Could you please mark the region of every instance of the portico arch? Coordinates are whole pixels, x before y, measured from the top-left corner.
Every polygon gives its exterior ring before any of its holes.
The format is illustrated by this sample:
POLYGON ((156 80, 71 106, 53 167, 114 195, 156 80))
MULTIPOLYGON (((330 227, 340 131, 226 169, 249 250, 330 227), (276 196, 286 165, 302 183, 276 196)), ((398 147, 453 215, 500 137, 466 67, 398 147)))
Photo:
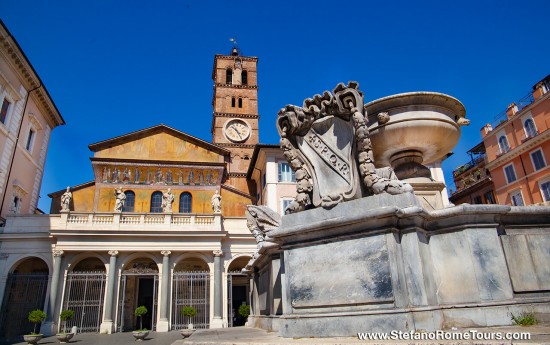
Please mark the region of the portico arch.
POLYGON ((188 324, 192 323, 195 328, 208 328, 210 324, 210 266, 208 262, 212 260, 200 253, 187 253, 176 258, 174 266, 172 290, 172 321, 171 326, 173 330, 187 328, 188 324), (197 313, 191 320, 180 313, 184 306, 191 306, 195 308, 197 313))
POLYGON ((103 312, 104 304, 106 280, 106 269, 104 259, 93 253, 82 253, 71 258, 71 260, 66 277, 61 311, 62 310, 74 310, 74 315, 73 319, 66 322, 66 327, 71 328, 76 325, 79 332, 99 332, 103 312))
POLYGON ((33 324, 27 321, 27 316, 30 311, 37 309, 43 310, 48 286, 48 278, 50 270, 48 265, 43 259, 33 256, 28 256, 16 261, 10 270, 7 279, 4 295, 0 312, 0 337, 7 339, 11 339, 20 335, 28 333, 33 330, 33 324))
POLYGON ((241 305, 250 305, 249 293, 250 289, 248 276, 242 273, 242 269, 247 265, 252 256, 244 254, 240 254, 233 257, 226 266, 227 280, 227 318, 229 327, 238 326, 243 326, 246 322, 246 318, 242 317, 238 312, 241 305))
POLYGON ((147 253, 136 253, 125 258, 122 265, 121 272, 119 303, 117 322, 117 327, 119 331, 126 331, 136 329, 140 326, 139 321, 134 314, 135 309, 140 306, 145 306, 149 312, 142 317, 143 327, 148 329, 155 330, 157 317, 158 305, 158 292, 159 270, 157 259, 155 256, 147 253))

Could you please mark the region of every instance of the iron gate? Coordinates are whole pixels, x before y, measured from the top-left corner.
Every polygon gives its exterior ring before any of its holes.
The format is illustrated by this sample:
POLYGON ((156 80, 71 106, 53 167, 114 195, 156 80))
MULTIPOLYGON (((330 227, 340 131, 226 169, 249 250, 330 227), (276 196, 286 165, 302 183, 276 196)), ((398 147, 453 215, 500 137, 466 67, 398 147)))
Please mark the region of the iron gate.
POLYGON ((209 318, 210 304, 210 273, 207 271, 201 271, 197 272, 174 272, 173 276, 172 299, 172 320, 171 324, 172 330, 187 328, 189 319, 181 314, 181 311, 184 306, 192 306, 197 310, 197 314, 190 320, 194 327, 204 329, 209 328, 210 316, 209 318))
MULTIPOLYGON (((140 278, 149 278, 153 279, 153 298, 152 309, 151 330, 156 331, 156 324, 158 304, 158 271, 148 270, 143 270, 129 269, 131 270, 124 271, 121 276, 121 283, 119 299, 118 317, 117 321, 118 331, 121 332, 127 331, 134 327, 131 325, 127 325, 125 321, 129 311, 133 315, 134 310, 127 310, 129 305, 131 309, 137 308, 126 301, 129 296, 127 296, 127 289, 129 280, 131 277, 135 277, 134 284, 140 278)), ((134 294, 133 299, 137 298, 134 294)))
POLYGON ((102 318, 106 278, 106 271, 81 271, 77 272, 69 272, 67 276, 63 306, 63 310, 74 310, 74 315, 73 319, 66 322, 66 327, 70 329, 73 325, 78 327, 78 332, 99 332, 102 318))
POLYGON ((24 274, 12 273, 8 275, 0 316, 0 334, 4 339, 9 339, 22 334, 27 334, 33 331, 34 325, 27 320, 27 316, 30 311, 37 309, 43 310, 46 294, 48 282, 48 273, 30 273, 24 274))

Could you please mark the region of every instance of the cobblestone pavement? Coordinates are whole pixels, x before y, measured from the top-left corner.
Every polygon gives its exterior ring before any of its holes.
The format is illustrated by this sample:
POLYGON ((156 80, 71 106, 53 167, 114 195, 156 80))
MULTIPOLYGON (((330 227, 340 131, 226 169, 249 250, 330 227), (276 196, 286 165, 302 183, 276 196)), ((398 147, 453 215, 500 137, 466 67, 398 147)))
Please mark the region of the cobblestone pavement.
MULTIPOLYGON (((159 345, 169 345, 182 338, 181 334, 177 331, 165 332, 159 333, 155 332, 151 332, 147 338, 142 342, 136 342, 131 332, 114 333, 109 335, 105 334, 91 333, 81 333, 76 335, 71 339, 70 344, 77 345, 124 345, 128 344, 159 345)), ((40 345, 48 345, 59 344, 59 342, 55 336, 45 337, 37 343, 40 345)), ((0 345, 16 344, 17 345, 26 345, 21 336, 20 340, 16 340, 15 342, 1 341, 0 345)))
MULTIPOLYGON (((439 340, 360 340, 356 337, 328 338, 280 338, 276 332, 269 332, 259 329, 244 327, 239 327, 220 329, 198 330, 189 338, 183 340, 179 331, 175 331, 164 333, 151 332, 142 344, 147 345, 238 345, 259 344, 266 345, 297 344, 319 345, 336 344, 369 344, 384 345, 389 344, 412 345, 436 345, 443 344, 447 345, 456 344, 464 345, 541 344, 550 345, 550 323, 536 326, 522 327, 517 326, 480 328, 475 329, 480 333, 488 335, 495 332, 505 333, 520 332, 529 332, 532 340, 463 340, 459 341, 439 340)), ((70 343, 76 345, 114 345, 137 344, 130 331, 108 335, 91 333, 83 334, 77 334, 70 343)), ((38 345, 59 344, 55 336, 43 338, 38 345)), ((0 339, 0 345, 6 345, 10 344, 21 345, 27 344, 21 339, 10 342, 0 339)), ((472 329, 459 329, 450 332, 468 333, 472 329)))

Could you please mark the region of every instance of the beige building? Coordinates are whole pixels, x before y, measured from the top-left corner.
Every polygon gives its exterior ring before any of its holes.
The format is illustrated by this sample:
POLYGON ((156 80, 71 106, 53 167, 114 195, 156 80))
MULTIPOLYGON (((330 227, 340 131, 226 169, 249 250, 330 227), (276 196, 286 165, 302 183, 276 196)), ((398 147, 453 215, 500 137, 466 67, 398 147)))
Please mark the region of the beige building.
POLYGON ((1 195, 0 206, 0 225, 4 224, 6 215, 13 214, 34 214, 37 210, 37 206, 49 141, 52 129, 65 123, 44 85, 19 45, 4 24, 0 20, 0 191, 1 195))
POLYGON ((213 139, 210 143, 162 124, 89 145, 94 180, 49 194, 52 199, 51 215, 8 216, 6 227, 0 238, 4 242, 0 250, 0 290, 3 295, 0 322, 0 335, 9 338, 26 332, 33 325, 26 321, 27 312, 37 308, 46 310, 48 318, 41 326, 44 334, 56 333, 60 325, 59 317, 61 310, 75 310, 75 318, 67 323, 69 327, 77 326, 80 332, 95 332, 108 333, 132 330, 139 327, 133 310, 144 305, 149 310, 143 319, 143 327, 161 332, 185 328, 191 323, 197 328, 227 327, 244 324, 245 319, 237 315, 240 304, 249 304, 249 280, 241 272, 257 245, 246 225, 245 206, 254 202, 247 183, 246 175, 254 146, 258 141, 258 124, 256 70, 257 58, 240 56, 236 47, 230 55, 216 55, 214 66, 214 110, 212 130, 213 139), (198 312, 190 321, 180 313, 184 306, 193 306, 198 312), (20 291, 32 291, 30 297, 20 291))

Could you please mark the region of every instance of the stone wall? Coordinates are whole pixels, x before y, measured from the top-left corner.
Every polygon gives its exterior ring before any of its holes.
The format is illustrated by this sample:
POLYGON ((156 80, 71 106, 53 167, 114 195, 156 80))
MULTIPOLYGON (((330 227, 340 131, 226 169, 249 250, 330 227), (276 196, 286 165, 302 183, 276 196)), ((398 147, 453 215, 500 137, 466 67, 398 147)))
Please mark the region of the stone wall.
MULTIPOLYGON (((515 207, 496 205, 464 205, 431 212, 425 211, 414 196, 408 194, 399 196, 382 195, 341 203, 329 211, 321 208, 284 216, 280 227, 270 232, 269 236, 280 245, 284 258, 284 266, 281 274, 283 307, 278 327, 281 336, 292 337, 354 336, 358 332, 367 332, 402 330, 433 330, 449 328, 506 325, 511 324, 511 314, 534 311, 542 320, 550 314, 550 269, 547 264, 550 260, 550 209, 546 207, 515 207)), ((259 271, 272 263, 260 256, 256 261, 259 271)), ((254 315, 251 320, 258 320, 254 315)))

